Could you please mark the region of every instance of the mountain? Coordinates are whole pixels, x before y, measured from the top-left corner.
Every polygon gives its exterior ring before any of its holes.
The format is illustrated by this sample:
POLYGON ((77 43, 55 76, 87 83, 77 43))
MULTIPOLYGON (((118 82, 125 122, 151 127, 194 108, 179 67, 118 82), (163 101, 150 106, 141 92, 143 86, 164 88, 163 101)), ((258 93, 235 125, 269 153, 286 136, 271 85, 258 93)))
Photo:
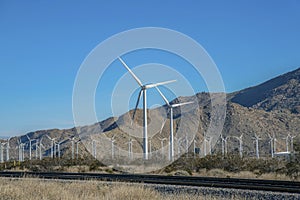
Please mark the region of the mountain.
MULTIPOLYGON (((226 115, 222 133, 223 136, 228 138, 228 152, 238 152, 239 144, 237 138, 243 135, 243 149, 244 155, 255 156, 255 145, 253 137, 257 134, 259 138, 259 148, 261 156, 270 156, 270 140, 269 136, 273 136, 277 139, 276 146, 276 151, 287 151, 286 141, 287 135, 298 136, 300 131, 300 69, 298 69, 274 78, 259 85, 235 92, 227 95, 226 115)), ((57 141, 64 141, 61 145, 62 154, 66 156, 70 156, 71 138, 80 133, 82 141, 80 147, 80 151, 86 155, 88 149, 91 153, 91 137, 99 142, 100 141, 99 145, 110 155, 111 144, 110 138, 114 136, 115 146, 118 146, 118 153, 122 153, 127 156, 128 143, 130 138, 135 140, 132 147, 134 152, 142 153, 142 139, 140 138, 142 133, 142 110, 137 109, 135 123, 131 125, 132 110, 118 117, 112 117, 92 125, 63 130, 54 129, 50 130, 44 130, 28 133, 29 137, 35 139, 39 139, 44 138, 43 142, 45 149, 44 155, 49 157, 50 153, 51 141, 43 136, 47 135, 57 138, 57 141), (104 134, 108 139, 101 138, 104 134)), ((199 147, 202 155, 204 152, 204 135, 210 125, 211 119, 218 124, 219 118, 213 118, 212 111, 211 98, 218 99, 221 94, 210 94, 202 91, 194 96, 186 97, 179 97, 173 100, 172 103, 191 101, 197 102, 197 103, 180 107, 174 109, 174 127, 175 137, 180 138, 180 141, 175 141, 176 145, 180 143, 181 147, 186 147, 183 141, 187 140, 190 142, 188 147, 190 151, 193 151, 193 135, 185 138, 185 133, 189 133, 194 132, 197 142, 195 147, 199 147)), ((162 156, 160 151, 163 138, 168 138, 170 129, 169 125, 170 119, 166 105, 155 109, 148 110, 149 135, 151 142, 151 150, 158 152, 156 156, 162 156)), ((221 152, 221 137, 212 131, 212 150, 215 152, 221 152)), ((19 138, 16 137, 11 139, 11 147, 15 149, 20 138, 23 143, 28 142, 27 137, 23 136, 19 138)), ((28 145, 24 147, 28 151, 28 145)), ((291 145, 287 146, 290 150, 291 145)))
POLYGON ((237 103, 241 105, 246 107, 250 107, 258 109, 262 109, 267 111, 287 109, 293 113, 300 113, 300 67, 298 69, 277 77, 263 83, 257 86, 251 87, 232 94, 231 102, 237 103))

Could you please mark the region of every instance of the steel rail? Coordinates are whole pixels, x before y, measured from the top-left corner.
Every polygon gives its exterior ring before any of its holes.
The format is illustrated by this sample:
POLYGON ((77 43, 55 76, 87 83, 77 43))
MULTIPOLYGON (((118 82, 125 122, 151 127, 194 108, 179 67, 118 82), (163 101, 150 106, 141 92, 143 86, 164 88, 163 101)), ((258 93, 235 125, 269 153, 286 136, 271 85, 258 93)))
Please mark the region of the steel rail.
POLYGON ((296 193, 300 193, 300 182, 271 180, 251 179, 227 178, 204 177, 190 176, 170 176, 156 175, 134 174, 110 174, 88 173, 77 173, 55 172, 22 172, 8 171, 0 172, 0 177, 9 177, 13 178, 28 177, 34 177, 46 179, 54 179, 77 180, 101 180, 110 181, 131 182, 135 182, 151 184, 179 185, 186 186, 209 187, 227 188, 238 189, 251 190, 270 191, 275 192, 296 193))

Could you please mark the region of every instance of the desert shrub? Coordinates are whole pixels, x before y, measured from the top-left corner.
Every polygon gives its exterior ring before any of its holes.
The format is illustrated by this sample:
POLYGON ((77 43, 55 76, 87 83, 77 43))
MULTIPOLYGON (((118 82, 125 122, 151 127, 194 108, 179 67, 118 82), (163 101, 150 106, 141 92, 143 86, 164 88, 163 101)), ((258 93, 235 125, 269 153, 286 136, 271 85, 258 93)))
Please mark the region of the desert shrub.
POLYGON ((300 141, 298 140, 297 139, 294 143, 294 149, 295 151, 293 156, 292 157, 291 161, 286 164, 286 175, 294 179, 297 179, 300 175, 300 141))

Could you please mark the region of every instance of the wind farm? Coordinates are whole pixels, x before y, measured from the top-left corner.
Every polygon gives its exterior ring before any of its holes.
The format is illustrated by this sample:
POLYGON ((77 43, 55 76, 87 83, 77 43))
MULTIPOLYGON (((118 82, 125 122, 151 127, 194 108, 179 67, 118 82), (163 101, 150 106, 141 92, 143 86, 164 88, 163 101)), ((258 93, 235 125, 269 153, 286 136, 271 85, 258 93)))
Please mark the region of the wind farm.
POLYGON ((88 199, 253 199, 300 199, 300 70, 299 66, 300 2, 259 1, 235 2, 209 2, 199 1, 187 2, 145 1, 91 2, 45 1, 29 2, 0 1, 0 8, 0 159, 0 199, 88 199))

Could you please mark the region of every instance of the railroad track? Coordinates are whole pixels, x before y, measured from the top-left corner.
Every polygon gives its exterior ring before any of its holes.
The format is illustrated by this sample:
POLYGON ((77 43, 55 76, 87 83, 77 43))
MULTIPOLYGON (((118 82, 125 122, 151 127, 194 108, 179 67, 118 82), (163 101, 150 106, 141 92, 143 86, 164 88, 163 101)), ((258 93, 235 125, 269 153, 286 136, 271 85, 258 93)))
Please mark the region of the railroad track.
POLYGON ((188 186, 209 187, 229 188, 236 189, 258 190, 263 191, 281 192, 292 193, 300 193, 300 182, 270 180, 247 179, 229 178, 198 177, 182 176, 171 176, 153 175, 131 174, 109 174, 87 173, 75 173, 53 172, 19 172, 8 171, 4 172, 0 172, 0 176, 3 177, 19 178, 22 177, 36 177, 46 179, 54 179, 77 180, 95 180, 110 181, 129 182, 153 184, 178 185, 188 186))

